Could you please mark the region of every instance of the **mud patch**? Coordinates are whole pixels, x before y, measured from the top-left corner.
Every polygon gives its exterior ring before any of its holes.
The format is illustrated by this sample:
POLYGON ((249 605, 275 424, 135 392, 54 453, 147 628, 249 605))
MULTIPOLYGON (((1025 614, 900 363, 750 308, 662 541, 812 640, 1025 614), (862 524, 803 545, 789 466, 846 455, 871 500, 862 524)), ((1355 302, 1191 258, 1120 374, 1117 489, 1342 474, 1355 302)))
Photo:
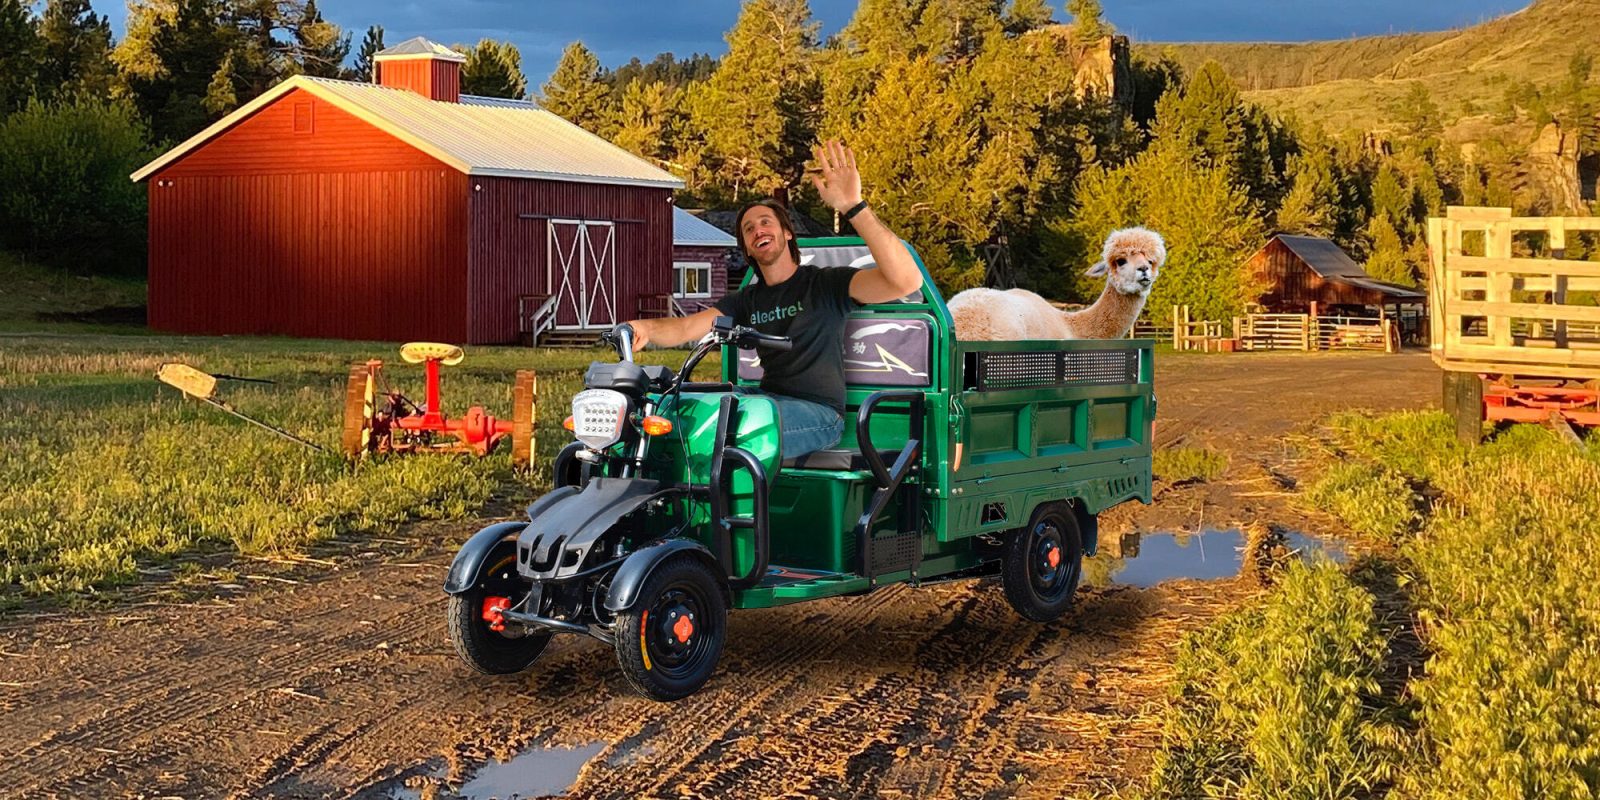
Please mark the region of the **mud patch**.
POLYGON ((486 765, 455 793, 463 800, 516 800, 563 795, 576 782, 582 768, 605 748, 604 742, 594 742, 574 748, 531 748, 504 762, 494 762, 486 765))
MULTIPOLYGON (((1118 584, 1146 588, 1177 579, 1212 580, 1231 578, 1239 574, 1244 564, 1247 535, 1240 529, 1206 530, 1194 534, 1176 533, 1129 533, 1088 560, 1086 576, 1091 585, 1118 584)), ((1299 532, 1286 532, 1282 534, 1284 547, 1304 559, 1328 558, 1340 563, 1349 559, 1345 547, 1337 541, 1315 537, 1299 532)))

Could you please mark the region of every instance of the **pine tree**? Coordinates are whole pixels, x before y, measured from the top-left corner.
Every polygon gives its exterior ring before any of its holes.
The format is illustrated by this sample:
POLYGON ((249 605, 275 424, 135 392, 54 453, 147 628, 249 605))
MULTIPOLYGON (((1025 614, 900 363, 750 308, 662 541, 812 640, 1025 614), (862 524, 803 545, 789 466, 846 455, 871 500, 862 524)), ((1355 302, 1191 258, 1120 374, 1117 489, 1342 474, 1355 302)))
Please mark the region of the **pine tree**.
POLYGON ((0 116, 22 107, 34 92, 40 49, 38 23, 30 11, 31 3, 23 0, 0 0, 0 116))
POLYGON ((110 56, 112 45, 111 29, 106 17, 95 14, 88 0, 49 0, 39 24, 40 52, 38 81, 41 95, 63 96, 76 93, 104 96, 110 92, 115 76, 110 56))
POLYGON ((380 25, 373 25, 368 28, 359 49, 352 72, 352 79, 357 81, 372 82, 375 76, 374 71, 375 63, 374 59, 377 53, 385 49, 384 36, 384 28, 380 25))
POLYGON ((520 51, 514 44, 490 39, 482 39, 475 46, 454 48, 467 56, 461 74, 461 90, 463 94, 513 99, 524 99, 527 95, 527 79, 522 71, 520 51))
MULTIPOLYGON (((1207 165, 1192 142, 1161 138, 1128 164, 1112 169, 1092 168, 1079 178, 1075 216, 1054 225, 1065 238, 1078 243, 1077 265, 1086 266, 1098 257, 1099 244, 1111 229, 1140 224, 1162 233, 1168 246, 1168 259, 1147 303, 1150 315, 1158 319, 1176 305, 1188 304, 1197 319, 1227 319, 1241 312, 1245 303, 1254 301, 1262 288, 1250 282, 1242 267, 1263 242, 1264 230, 1246 193, 1233 182, 1225 169, 1207 165)), ((1079 275, 1078 297, 1089 300, 1098 295, 1103 283, 1079 275)))
POLYGON ((344 77, 346 73, 343 65, 351 50, 351 35, 323 18, 315 0, 307 0, 298 20, 293 24, 293 57, 297 67, 304 74, 321 77, 344 77))
POLYGON ((1331 154, 1321 147, 1307 147, 1292 163, 1293 184, 1277 214, 1277 229, 1284 233, 1331 237, 1337 229, 1337 210, 1339 202, 1339 187, 1334 176, 1331 154))
POLYGON ((953 62, 964 62, 976 57, 991 37, 999 35, 1005 30, 1001 15, 1001 0, 927 0, 920 13, 915 35, 919 54, 927 54, 953 62))
POLYGON ((1099 0, 1067 0, 1066 9, 1073 20, 1073 40, 1081 45, 1096 42, 1113 33, 1113 28, 1103 19, 1103 11, 1099 0))
POLYGON ((541 88, 540 104, 546 109, 594 133, 605 136, 616 119, 610 91, 602 79, 602 70, 598 58, 580 40, 569 44, 551 77, 541 88))
POLYGON ((129 5, 127 33, 112 53, 130 95, 144 117, 150 120, 156 140, 181 140, 203 128, 214 116, 202 105, 224 60, 240 38, 237 29, 222 23, 223 8, 218 0, 133 0, 129 5))
POLYGON ((1053 12, 1047 0, 1010 0, 1003 18, 1005 32, 1015 35, 1053 24, 1053 12))
POLYGON ((659 163, 669 161, 675 152, 675 145, 684 123, 685 117, 682 106, 682 91, 663 82, 647 82, 640 80, 629 84, 623 95, 619 125, 614 138, 616 145, 659 163))
POLYGON ((1395 231, 1403 231, 1411 224, 1413 199, 1411 191, 1403 185, 1399 175, 1390 162, 1386 161, 1380 165, 1372 187, 1373 217, 1384 217, 1395 231))
POLYGON ((695 135, 704 141, 706 160, 720 187, 737 199, 752 194, 778 194, 798 185, 815 136, 816 116, 822 93, 812 61, 817 28, 806 0, 749 0, 727 38, 729 51, 703 89, 694 93, 691 105, 691 124, 695 135))
POLYGON ((1416 285, 1415 275, 1406 258, 1406 247, 1400 236, 1385 214, 1374 213, 1366 232, 1372 248, 1365 266, 1367 274, 1377 280, 1408 286, 1416 285))

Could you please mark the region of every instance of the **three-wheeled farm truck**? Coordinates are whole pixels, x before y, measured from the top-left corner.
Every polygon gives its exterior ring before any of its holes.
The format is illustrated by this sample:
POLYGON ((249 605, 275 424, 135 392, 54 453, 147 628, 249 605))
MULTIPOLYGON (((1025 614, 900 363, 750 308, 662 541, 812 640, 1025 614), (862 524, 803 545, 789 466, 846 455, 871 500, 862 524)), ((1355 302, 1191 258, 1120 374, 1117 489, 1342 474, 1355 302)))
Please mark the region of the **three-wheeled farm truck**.
MULTIPOLYGON (((1127 500, 1151 500, 1152 342, 1145 340, 958 342, 945 304, 923 268, 923 289, 901 301, 863 306, 846 323, 846 434, 836 448, 781 461, 775 404, 750 390, 759 380, 759 351, 790 344, 721 318, 680 369, 633 364, 631 330, 624 324, 607 335, 619 360, 592 364, 567 424, 577 438, 556 457, 554 489, 528 506, 527 519, 489 525, 464 543, 446 576, 450 636, 461 657, 479 671, 501 675, 527 669, 557 633, 585 634, 613 645, 627 681, 648 697, 670 701, 694 693, 710 676, 724 647, 728 609, 761 608, 872 591, 875 587, 997 576, 1007 601, 1025 618, 1042 622, 1060 617, 1071 606, 1085 555, 1095 552, 1098 513, 1127 500), (706 354, 722 349, 721 380, 696 382, 693 371, 706 354)), ((860 266, 871 261, 860 239, 802 240, 802 254, 821 266, 860 266)))

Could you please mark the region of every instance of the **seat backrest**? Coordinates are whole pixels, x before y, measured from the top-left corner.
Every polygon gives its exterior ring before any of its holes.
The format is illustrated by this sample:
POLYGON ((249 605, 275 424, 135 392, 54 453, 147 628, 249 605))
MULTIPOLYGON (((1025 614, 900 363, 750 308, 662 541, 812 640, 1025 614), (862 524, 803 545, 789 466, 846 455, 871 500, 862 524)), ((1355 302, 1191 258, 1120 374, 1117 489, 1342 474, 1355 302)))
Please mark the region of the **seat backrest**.
MULTIPOLYGON (((932 384, 931 341, 932 330, 928 320, 920 318, 901 318, 879 314, 858 314, 850 317, 846 322, 843 344, 844 352, 845 382, 848 388, 890 387, 928 387, 932 384)), ((738 376, 741 380, 758 381, 764 373, 754 350, 741 349, 739 353, 738 376)))

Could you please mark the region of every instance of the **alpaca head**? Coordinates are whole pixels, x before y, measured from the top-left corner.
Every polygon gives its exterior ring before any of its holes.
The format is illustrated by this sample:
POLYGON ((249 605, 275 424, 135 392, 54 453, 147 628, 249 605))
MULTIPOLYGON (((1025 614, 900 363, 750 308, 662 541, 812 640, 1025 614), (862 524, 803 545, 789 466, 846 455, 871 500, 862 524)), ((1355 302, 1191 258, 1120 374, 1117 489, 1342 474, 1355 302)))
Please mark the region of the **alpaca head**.
POLYGON ((1112 289, 1125 295, 1147 296, 1160 268, 1166 262, 1166 247, 1160 235, 1143 227, 1114 230, 1106 239, 1101 260, 1089 268, 1086 274, 1093 277, 1106 276, 1112 289))

